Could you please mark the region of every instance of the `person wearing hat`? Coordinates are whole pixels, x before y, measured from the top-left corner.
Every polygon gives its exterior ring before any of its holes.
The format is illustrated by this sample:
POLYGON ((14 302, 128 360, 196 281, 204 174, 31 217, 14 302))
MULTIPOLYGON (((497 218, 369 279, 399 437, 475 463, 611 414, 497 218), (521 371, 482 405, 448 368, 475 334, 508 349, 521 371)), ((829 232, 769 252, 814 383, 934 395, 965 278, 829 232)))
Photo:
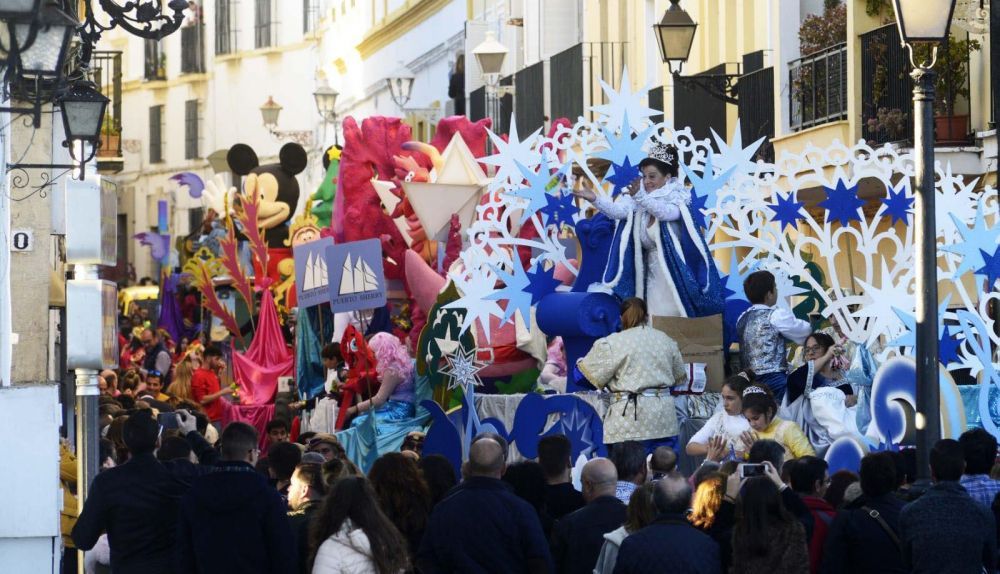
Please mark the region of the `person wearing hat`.
POLYGON ((615 223, 608 261, 600 282, 590 286, 591 291, 611 292, 623 300, 633 297, 645 299, 651 316, 701 317, 721 313, 723 309, 722 283, 705 238, 691 212, 692 193, 678 179, 679 156, 676 147, 656 142, 639 165, 641 176, 616 197, 584 188, 573 190, 574 195, 590 201, 598 211, 615 223))

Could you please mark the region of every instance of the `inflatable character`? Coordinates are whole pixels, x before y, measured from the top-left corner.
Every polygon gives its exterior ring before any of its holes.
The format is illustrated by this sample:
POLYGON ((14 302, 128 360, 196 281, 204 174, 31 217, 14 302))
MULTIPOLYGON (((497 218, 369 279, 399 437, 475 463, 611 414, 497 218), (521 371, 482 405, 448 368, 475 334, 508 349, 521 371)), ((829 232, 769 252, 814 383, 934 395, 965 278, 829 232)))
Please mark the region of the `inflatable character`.
POLYGON ((307 153, 301 145, 293 143, 283 145, 279 153, 279 163, 260 165, 257 155, 251 147, 245 144, 236 144, 228 151, 227 158, 230 169, 235 173, 246 178, 244 183, 245 195, 251 195, 255 190, 259 197, 257 216, 258 225, 263 231, 268 253, 267 270, 255 269, 258 277, 267 276, 276 284, 281 280, 279 269, 281 262, 292 257, 292 252, 287 243, 289 236, 288 224, 298 204, 300 193, 299 185, 295 176, 303 171, 307 164, 307 153))
POLYGON ((348 367, 347 380, 341 387, 342 396, 336 424, 336 430, 343 430, 349 407, 354 405, 355 397, 360 396, 364 399, 369 399, 377 393, 380 384, 378 379, 375 356, 368 346, 363 334, 352 325, 348 325, 340 342, 341 352, 348 367))

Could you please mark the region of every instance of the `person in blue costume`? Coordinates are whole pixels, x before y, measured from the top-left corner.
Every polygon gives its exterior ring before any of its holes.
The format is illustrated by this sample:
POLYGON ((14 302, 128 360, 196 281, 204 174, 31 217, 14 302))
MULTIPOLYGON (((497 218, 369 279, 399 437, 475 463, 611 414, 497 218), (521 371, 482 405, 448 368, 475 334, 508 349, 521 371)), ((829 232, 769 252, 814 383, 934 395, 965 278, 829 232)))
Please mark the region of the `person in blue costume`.
MULTIPOLYGON (((373 410, 377 425, 388 422, 398 422, 413 419, 416 414, 416 398, 415 365, 403 344, 392 333, 382 332, 372 336, 368 344, 375 358, 380 386, 376 395, 349 408, 348 416, 368 412, 373 410)), ((368 414, 354 418, 351 424, 351 428, 361 426, 368 414)))
POLYGON ((700 317, 722 313, 724 303, 720 277, 701 230, 696 225, 690 211, 691 193, 677 178, 679 157, 675 147, 655 142, 646 158, 639 165, 642 176, 627 187, 627 191, 616 198, 584 188, 574 190, 574 194, 591 202, 600 213, 616 222, 607 264, 600 282, 591 285, 589 291, 612 292, 620 298, 641 297, 647 302, 650 315, 659 316, 700 317))

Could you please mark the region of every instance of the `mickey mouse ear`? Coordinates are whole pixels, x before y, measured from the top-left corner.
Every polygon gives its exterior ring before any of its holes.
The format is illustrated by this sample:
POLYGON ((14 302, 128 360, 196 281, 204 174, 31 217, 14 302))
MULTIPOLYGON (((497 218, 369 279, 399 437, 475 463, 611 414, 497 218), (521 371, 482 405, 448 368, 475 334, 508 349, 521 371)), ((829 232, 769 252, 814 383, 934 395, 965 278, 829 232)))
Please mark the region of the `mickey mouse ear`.
POLYGON ((257 156, 253 149, 248 145, 240 143, 232 146, 227 154, 227 162, 231 170, 239 175, 244 176, 250 173, 254 169, 259 166, 259 161, 257 156))
POLYGON ((280 164, 283 170, 292 176, 296 175, 304 170, 307 164, 307 154, 304 148, 300 144, 294 143, 288 143, 281 147, 279 154, 280 164))

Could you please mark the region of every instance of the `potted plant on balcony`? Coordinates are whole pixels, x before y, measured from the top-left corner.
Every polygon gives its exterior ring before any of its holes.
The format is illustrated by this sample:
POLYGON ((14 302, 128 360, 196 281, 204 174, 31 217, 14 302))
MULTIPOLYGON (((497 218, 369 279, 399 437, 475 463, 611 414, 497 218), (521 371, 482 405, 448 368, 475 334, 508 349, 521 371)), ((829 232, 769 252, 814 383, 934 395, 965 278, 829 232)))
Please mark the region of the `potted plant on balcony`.
MULTIPOLYGON (((961 142, 966 140, 968 133, 969 114, 955 114, 955 105, 958 100, 970 98, 969 79, 969 61, 971 53, 979 50, 981 46, 978 40, 950 38, 946 46, 938 48, 938 58, 934 67, 937 73, 935 89, 935 124, 936 142, 961 142)), ((930 61, 930 48, 926 46, 917 46, 914 55, 915 60, 930 61)))
POLYGON ((118 157, 120 154, 120 136, 121 138, 120 128, 110 114, 106 114, 103 120, 100 135, 101 144, 97 152, 97 157, 118 157))
POLYGON ((878 134, 883 133, 887 136, 888 141, 897 141, 904 137, 906 133, 909 119, 907 114, 898 108, 892 108, 880 107, 874 115, 866 120, 866 127, 873 138, 878 138, 878 134))

